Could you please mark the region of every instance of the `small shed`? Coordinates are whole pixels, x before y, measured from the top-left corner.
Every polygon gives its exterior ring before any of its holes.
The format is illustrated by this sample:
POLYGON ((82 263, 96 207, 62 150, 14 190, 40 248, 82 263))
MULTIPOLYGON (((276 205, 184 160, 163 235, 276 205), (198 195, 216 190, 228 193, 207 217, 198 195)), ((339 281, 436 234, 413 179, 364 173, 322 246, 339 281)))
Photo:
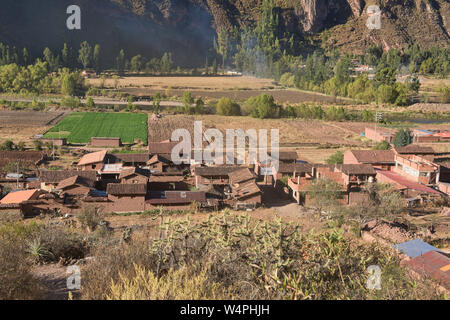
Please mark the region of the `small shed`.
POLYGON ((43 142, 48 142, 53 144, 55 146, 65 146, 67 143, 67 139, 65 138, 46 138, 41 140, 45 141, 43 142))
POLYGON ((122 145, 121 140, 119 137, 91 137, 91 146, 96 147, 119 147, 122 145))

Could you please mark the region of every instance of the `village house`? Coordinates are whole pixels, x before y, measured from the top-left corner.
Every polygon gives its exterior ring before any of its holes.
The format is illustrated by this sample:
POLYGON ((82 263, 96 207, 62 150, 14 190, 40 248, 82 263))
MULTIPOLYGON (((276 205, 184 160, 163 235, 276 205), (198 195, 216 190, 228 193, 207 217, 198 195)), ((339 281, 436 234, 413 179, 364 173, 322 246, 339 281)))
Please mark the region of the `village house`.
POLYGON ((77 175, 72 177, 65 179, 59 182, 57 186, 55 191, 63 195, 72 196, 85 196, 89 194, 90 190, 94 188, 94 181, 87 179, 82 176, 77 175))
POLYGON ((39 210, 34 209, 32 204, 38 202, 39 196, 42 192, 41 190, 37 189, 33 189, 29 190, 21 190, 13 191, 9 193, 4 197, 0 201, 0 212, 15 213, 20 214, 26 217, 32 216, 40 213, 39 210))
POLYGON ((3 192, 4 189, 9 190, 28 189, 39 188, 39 182, 37 178, 33 176, 28 176, 21 173, 7 173, 4 177, 0 177, 0 192, 3 192))
POLYGON ((436 190, 425 185, 411 180, 397 173, 391 171, 387 171, 377 170, 377 182, 389 184, 394 187, 395 190, 399 191, 406 200, 407 205, 410 205, 418 203, 424 203, 427 199, 440 198, 443 194, 437 190, 436 190))
POLYGON ((119 175, 119 179, 121 183, 138 184, 144 184, 148 183, 150 174, 148 170, 143 169, 134 167, 133 167, 122 170, 119 175))
POLYGON ((450 141, 450 131, 443 131, 441 132, 437 130, 429 130, 417 129, 413 129, 413 142, 416 143, 425 143, 442 142, 446 142, 450 141))
POLYGON ((363 186, 367 183, 375 182, 376 172, 371 165, 363 164, 320 165, 314 164, 313 163, 311 173, 307 172, 303 175, 298 174, 294 175, 288 179, 288 187, 292 196, 297 202, 299 204, 305 204, 309 201, 309 196, 308 192, 311 184, 316 179, 324 179, 335 182, 341 186, 341 203, 346 204, 359 203, 368 200, 368 195, 364 190, 363 186))
POLYGON ((63 146, 67 145, 67 139, 65 138, 46 138, 41 140, 44 142, 47 142, 53 145, 54 146, 63 146))
POLYGON ((256 207, 262 203, 262 193, 260 189, 256 183, 256 178, 250 170, 249 168, 243 168, 233 171, 228 174, 229 178, 229 184, 231 189, 232 199, 234 203, 234 208, 245 207, 256 207))
POLYGON ((409 145, 401 147, 396 147, 393 149, 396 154, 403 155, 413 155, 420 156, 427 159, 431 161, 433 161, 435 154, 435 150, 431 147, 422 146, 415 144, 409 144, 409 145))
POLYGON ((166 172, 168 167, 170 167, 170 163, 171 161, 167 158, 161 155, 157 154, 154 154, 146 163, 146 168, 150 169, 153 172, 166 172))
POLYGON ((91 170, 100 171, 103 167, 105 159, 107 154, 107 150, 103 150, 96 152, 87 154, 83 156, 80 160, 77 165, 82 171, 86 171, 91 170))
POLYGON ((121 140, 120 138, 116 137, 91 137, 91 141, 90 145, 93 147, 119 147, 122 145, 121 140))
MULTIPOLYGON (((277 159, 273 158, 268 154, 268 158, 264 161, 260 161, 259 158, 254 167, 254 171, 257 176, 265 176, 276 175, 272 170, 272 161, 277 160, 277 159)), ((293 151, 280 151, 278 155, 278 162, 280 164, 294 164, 298 162, 298 157, 297 152, 293 151)), ((247 157, 247 163, 250 163, 250 159, 247 157)), ((270 182, 273 183, 273 181, 270 182)))
POLYGON ((399 154, 395 154, 395 166, 393 169, 394 172, 399 174, 410 180, 423 184, 428 185, 433 185, 438 183, 439 181, 440 166, 420 156, 405 154, 407 155, 399 154))
POLYGON ((367 164, 372 166, 372 167, 384 170, 390 170, 395 164, 394 155, 395 155, 394 151, 390 150, 349 150, 344 153, 344 164, 367 164))
POLYGON ((151 191, 146 202, 146 210, 150 210, 162 206, 167 209, 175 209, 179 210, 188 208, 194 202, 200 205, 204 205, 207 203, 206 196, 205 192, 201 191, 151 191))
POLYGON ((107 206, 107 212, 141 212, 145 211, 145 200, 147 192, 147 184, 131 184, 109 183, 106 190, 108 199, 110 202, 107 206))
POLYGON ((62 181, 72 177, 78 176, 82 177, 86 181, 87 181, 89 185, 95 186, 97 179, 97 173, 94 171, 89 171, 67 170, 39 170, 39 175, 40 189, 51 192, 58 188, 58 184, 62 181))
POLYGON ((4 197, 0 200, 0 204, 2 205, 11 204, 19 204, 25 201, 32 200, 37 200, 41 192, 39 189, 32 189, 30 190, 24 190, 14 191, 9 193, 4 197))
POLYGON ((166 155, 167 158, 171 159, 170 155, 172 153, 172 149, 180 142, 163 141, 165 142, 149 142, 148 145, 148 150, 149 154, 153 155, 157 154, 162 155, 166 155))
POLYGON ((278 185, 277 181, 281 180, 285 177, 299 176, 304 177, 307 173, 311 173, 312 169, 312 165, 305 163, 288 163, 280 162, 278 168, 272 167, 272 176, 267 176, 265 180, 266 184, 270 183, 277 187, 278 185))
POLYGON ((387 128, 379 127, 376 128, 376 131, 374 127, 366 127, 364 132, 364 136, 367 138, 376 142, 381 142, 385 141, 389 143, 392 143, 395 135, 395 130, 387 128))
POLYGON ((163 191, 178 190, 185 191, 189 189, 187 184, 183 175, 175 174, 163 174, 152 174, 149 179, 149 190, 156 191, 163 191))
POLYGON ((205 185, 229 185, 229 178, 228 174, 243 167, 240 166, 228 166, 222 165, 224 166, 212 166, 208 167, 204 166, 200 167, 196 167, 194 171, 195 185, 198 189, 205 185))
POLYGON ((115 153, 111 155, 114 160, 114 162, 120 162, 125 167, 145 167, 150 158, 150 155, 147 153, 129 153, 125 154, 119 153, 115 153))

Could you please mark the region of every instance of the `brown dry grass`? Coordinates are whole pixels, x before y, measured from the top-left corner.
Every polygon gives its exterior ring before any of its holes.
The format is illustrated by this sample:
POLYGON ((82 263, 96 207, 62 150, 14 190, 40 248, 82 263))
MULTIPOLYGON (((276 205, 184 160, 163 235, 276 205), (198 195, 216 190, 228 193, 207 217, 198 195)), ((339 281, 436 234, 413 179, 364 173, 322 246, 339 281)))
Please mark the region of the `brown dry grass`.
MULTIPOLYGON (((185 77, 181 76, 179 77, 124 77, 119 79, 118 87, 128 87, 149 88, 157 90, 164 90, 168 88, 177 89, 225 90, 237 89, 262 89, 270 87, 274 87, 273 80, 269 79, 262 79, 248 76, 236 77, 227 76, 209 77, 185 77)), ((102 79, 89 79, 88 82, 95 86, 100 86, 102 79)), ((114 79, 107 79, 105 82, 105 86, 110 87, 114 87, 114 79)))

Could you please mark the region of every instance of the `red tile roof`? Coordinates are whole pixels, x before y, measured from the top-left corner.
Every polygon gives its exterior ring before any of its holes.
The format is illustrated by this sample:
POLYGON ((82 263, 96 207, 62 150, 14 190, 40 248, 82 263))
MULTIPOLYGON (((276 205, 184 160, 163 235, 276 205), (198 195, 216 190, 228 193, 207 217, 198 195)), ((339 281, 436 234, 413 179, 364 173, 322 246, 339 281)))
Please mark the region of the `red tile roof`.
POLYGON ((72 177, 71 177, 61 181, 59 183, 57 186, 57 189, 63 189, 76 185, 84 186, 90 188, 92 188, 94 184, 92 180, 85 179, 82 177, 77 175, 72 177))
POLYGON ((108 150, 103 150, 96 152, 87 154, 82 157, 77 165, 80 166, 94 163, 103 162, 105 157, 106 157, 107 151, 108 150))
POLYGON ((4 198, 0 200, 0 204, 18 204, 22 202, 27 201, 31 199, 36 196, 39 191, 38 189, 30 189, 32 190, 27 190, 12 192, 8 193, 4 198))
POLYGON ((367 164, 386 163, 395 163, 394 157, 395 153, 391 150, 352 150, 348 151, 351 152, 354 156, 358 162, 367 164))
POLYGON ((253 179, 255 179, 255 177, 249 168, 241 168, 243 169, 236 170, 228 174, 230 180, 233 184, 237 183, 241 183, 241 182, 253 179))
POLYGON ((417 257, 406 262, 406 264, 410 266, 418 273, 422 275, 427 275, 436 280, 439 284, 448 289, 450 289, 450 258, 441 253, 432 250, 425 253, 417 257))
POLYGON ((438 194, 442 194, 436 190, 416 182, 411 181, 407 179, 396 173, 389 171, 377 170, 377 175, 379 174, 383 175, 396 183, 409 189, 417 190, 417 191, 425 193, 438 194))
POLYGON ((401 147, 397 147, 394 149, 397 153, 402 154, 435 154, 435 150, 431 147, 422 146, 415 144, 411 144, 406 146, 401 147))
POLYGON ((117 184, 111 183, 107 185, 107 193, 113 195, 128 195, 132 196, 141 195, 141 196, 146 194, 147 192, 147 184, 117 184))

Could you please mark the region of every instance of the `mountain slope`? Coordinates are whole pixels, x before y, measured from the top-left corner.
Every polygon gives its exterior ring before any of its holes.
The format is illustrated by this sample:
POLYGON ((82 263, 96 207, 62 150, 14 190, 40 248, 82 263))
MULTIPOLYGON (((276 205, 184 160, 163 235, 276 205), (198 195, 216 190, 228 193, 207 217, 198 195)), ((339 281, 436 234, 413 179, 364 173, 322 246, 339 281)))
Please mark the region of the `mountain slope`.
MULTIPOLYGON (((20 48, 27 46, 36 56, 47 46, 53 49, 61 48, 65 41, 76 48, 83 39, 93 43, 100 43, 105 52, 111 52, 109 59, 112 60, 120 49, 124 48, 129 56, 141 53, 148 57, 158 56, 167 51, 171 51, 177 63, 186 65, 203 64, 206 54, 212 49, 217 30, 254 25, 259 20, 261 0, 67 0, 47 0, 43 1, 29 0, 2 0, 0 14, 0 41, 20 48), (78 4, 82 10, 82 31, 70 31, 65 27, 67 18, 66 9, 71 4, 78 4)), ((447 0, 377 0, 382 10, 382 30, 369 30, 364 26, 367 19, 366 8, 375 0, 273 0, 280 17, 279 28, 301 38, 307 35, 313 35, 327 29, 328 39, 325 45, 348 51, 360 51, 373 42, 380 44, 386 49, 394 47, 402 48, 409 44, 417 42, 424 47, 439 46, 449 46, 450 8, 447 0)))

